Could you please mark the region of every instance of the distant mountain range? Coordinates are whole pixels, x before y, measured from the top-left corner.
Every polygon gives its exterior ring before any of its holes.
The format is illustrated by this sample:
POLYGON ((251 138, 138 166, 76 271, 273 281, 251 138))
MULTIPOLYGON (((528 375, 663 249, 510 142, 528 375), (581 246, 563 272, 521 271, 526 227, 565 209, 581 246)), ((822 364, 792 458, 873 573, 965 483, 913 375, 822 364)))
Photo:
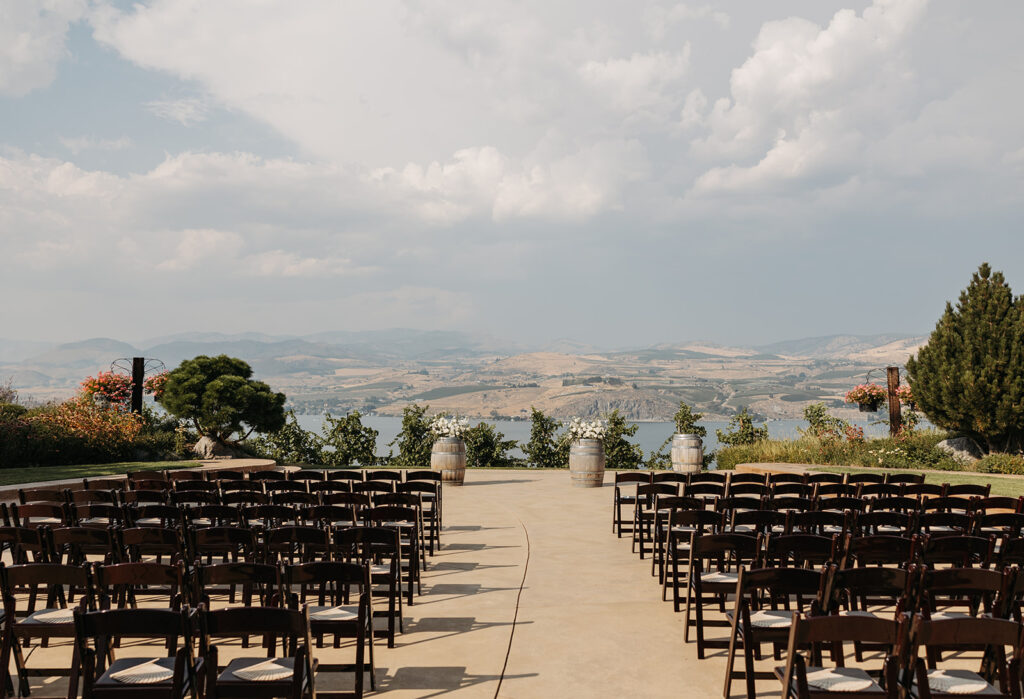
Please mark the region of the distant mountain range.
POLYGON ((395 414, 411 400, 429 400, 433 407, 474 415, 523 416, 531 405, 567 415, 590 415, 616 407, 638 420, 669 417, 680 399, 690 401, 709 414, 729 415, 740 405, 755 405, 766 415, 786 416, 799 411, 804 403, 817 400, 838 401, 847 386, 873 369, 903 362, 926 338, 907 335, 835 335, 738 348, 698 342, 609 351, 562 339, 543 347, 526 347, 491 337, 462 332, 397 329, 365 332, 338 331, 299 336, 281 336, 258 333, 184 333, 129 343, 107 337, 62 344, 0 339, 0 381, 10 378, 23 397, 38 401, 68 397, 84 377, 109 369, 113 360, 138 356, 161 360, 169 369, 196 355, 228 354, 249 361, 256 375, 287 394, 293 407, 307 411, 358 409, 395 414))

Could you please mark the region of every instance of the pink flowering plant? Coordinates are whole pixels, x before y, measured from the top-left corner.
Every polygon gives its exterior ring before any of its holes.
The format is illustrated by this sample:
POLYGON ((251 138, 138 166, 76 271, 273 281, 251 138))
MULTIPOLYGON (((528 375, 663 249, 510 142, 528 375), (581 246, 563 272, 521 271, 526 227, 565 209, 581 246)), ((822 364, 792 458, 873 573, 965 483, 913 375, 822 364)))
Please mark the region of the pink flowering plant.
POLYGON ((865 383, 856 386, 845 394, 845 401, 848 403, 856 403, 860 405, 876 408, 881 405, 887 399, 887 394, 886 389, 877 384, 869 383, 865 383))
POLYGON ((127 408, 131 398, 133 382, 129 376, 112 372, 100 372, 95 377, 89 376, 80 383, 83 394, 95 401, 98 395, 112 406, 122 408, 127 408))
POLYGON ((907 384, 903 384, 898 389, 897 394, 901 403, 907 406, 911 410, 915 409, 916 404, 911 387, 907 384))
POLYGON ((168 376, 168 372, 164 371, 149 377, 145 380, 143 385, 146 392, 153 395, 155 399, 159 401, 164 391, 168 376))

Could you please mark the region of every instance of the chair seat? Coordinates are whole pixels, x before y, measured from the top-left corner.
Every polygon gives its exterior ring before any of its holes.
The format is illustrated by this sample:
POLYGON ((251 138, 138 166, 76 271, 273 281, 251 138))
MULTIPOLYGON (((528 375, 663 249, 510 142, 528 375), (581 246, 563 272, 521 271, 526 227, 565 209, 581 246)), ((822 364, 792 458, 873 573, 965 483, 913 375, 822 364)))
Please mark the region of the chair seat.
POLYGON ((819 690, 834 692, 847 692, 882 691, 881 687, 864 670, 857 668, 838 667, 830 668, 810 667, 806 668, 807 683, 809 687, 819 690))
POLYGON ((701 581, 707 583, 730 583, 735 584, 738 580, 738 573, 713 571, 712 572, 702 573, 700 577, 701 581))
POLYGON ((311 621, 316 622, 353 621, 358 618, 358 605, 325 606, 321 605, 308 605, 309 613, 311 621))
MULTIPOLYGON (((221 673, 218 677, 217 684, 248 684, 253 683, 262 686, 270 686, 281 685, 286 687, 291 685, 294 669, 294 657, 268 659, 264 657, 234 658, 221 673), (236 674, 241 671, 244 675, 246 670, 254 666, 258 666, 268 662, 268 660, 272 661, 274 666, 282 668, 282 675, 286 670, 288 674, 280 679, 266 680, 252 680, 236 674)), ((314 658, 314 672, 317 664, 314 658)))
POLYGON ((887 533, 898 533, 903 531, 903 527, 892 525, 881 524, 876 527, 876 531, 880 533, 884 532, 887 533))
MULTIPOLYGON (((162 657, 160 658, 124 658, 116 659, 96 682, 97 686, 115 687, 136 684, 143 684, 147 686, 170 686, 172 682, 175 657, 162 657), (129 681, 130 670, 140 671, 145 670, 161 670, 160 675, 165 678, 153 681, 129 681), (143 668, 139 666, 148 666, 143 668)), ((146 674, 156 675, 156 672, 147 672, 146 674)))
POLYGON ((782 610, 758 610, 750 614, 750 620, 751 626, 758 628, 787 628, 791 626, 792 622, 793 612, 782 610))
POLYGON ((939 669, 935 670, 928 670, 927 675, 929 687, 933 692, 950 694, 984 696, 988 695, 1003 696, 1000 692, 977 673, 968 670, 939 669))
POLYGON ((964 612, 950 611, 939 611, 931 613, 930 617, 932 621, 937 621, 955 619, 963 619, 970 618, 970 615, 964 612))
POLYGON ((839 612, 839 616, 860 617, 877 618, 876 614, 872 612, 864 610, 844 610, 839 612))
POLYGON ((372 575, 385 575, 390 574, 391 570, 390 564, 374 564, 370 566, 370 571, 372 575))
POLYGON ((21 624, 44 624, 49 626, 62 625, 72 625, 74 620, 72 608, 62 609, 47 608, 38 610, 32 613, 19 622, 21 624))

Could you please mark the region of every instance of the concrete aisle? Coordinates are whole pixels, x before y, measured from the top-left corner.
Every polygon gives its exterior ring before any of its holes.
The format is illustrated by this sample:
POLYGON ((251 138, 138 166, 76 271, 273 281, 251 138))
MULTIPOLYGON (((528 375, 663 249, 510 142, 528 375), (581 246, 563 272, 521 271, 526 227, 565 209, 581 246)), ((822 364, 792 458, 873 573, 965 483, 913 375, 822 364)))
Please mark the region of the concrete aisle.
POLYGON ((573 489, 566 471, 468 471, 465 487, 446 489, 444 547, 425 579, 423 602, 411 608, 411 625, 395 650, 381 652, 380 688, 397 697, 494 697, 509 641, 510 628, 529 550, 529 560, 500 697, 689 697, 720 696, 723 661, 712 657, 698 665, 693 648, 682 645, 682 618, 660 599, 660 588, 649 575, 649 564, 632 556, 628 539, 617 539, 610 531, 611 488, 573 489), (451 627, 450 633, 434 633, 435 627, 451 627))

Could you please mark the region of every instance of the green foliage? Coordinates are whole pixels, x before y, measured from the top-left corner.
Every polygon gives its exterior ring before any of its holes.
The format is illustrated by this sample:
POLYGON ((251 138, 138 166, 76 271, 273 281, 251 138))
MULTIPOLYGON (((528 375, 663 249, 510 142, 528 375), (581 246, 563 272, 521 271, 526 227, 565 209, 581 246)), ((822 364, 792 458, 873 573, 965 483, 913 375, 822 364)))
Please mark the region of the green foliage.
POLYGON ((760 441, 769 439, 767 426, 758 428, 753 426, 753 418, 745 407, 742 411, 732 417, 729 423, 729 431, 716 430, 717 439, 722 444, 732 446, 753 444, 760 441))
POLYGON ((625 419, 616 409, 606 416, 607 424, 607 431, 604 438, 604 447, 606 459, 606 469, 639 469, 643 461, 643 451, 638 445, 628 441, 626 437, 634 437, 638 429, 638 425, 634 423, 628 425, 625 419))
POLYGON ((306 431, 299 425, 294 411, 289 410, 286 414, 285 424, 279 430, 254 437, 247 445, 252 452, 264 458, 270 458, 280 463, 323 464, 322 448, 318 437, 313 433, 306 431))
POLYGON ((284 404, 286 396, 282 393, 274 393, 266 383, 250 379, 253 370, 242 360, 222 355, 211 357, 202 355, 183 362, 168 374, 164 391, 159 401, 170 413, 191 423, 197 431, 223 443, 238 432, 243 440, 253 432, 274 433, 285 426, 284 404))
POLYGON ((467 467, 509 467, 515 465, 515 460, 507 453, 518 446, 516 440, 504 440, 504 435, 493 426, 487 423, 482 422, 462 433, 466 446, 467 467))
POLYGON ((525 447, 524 451, 529 462, 535 466, 544 468, 567 467, 568 461, 567 450, 563 461, 559 452, 559 443, 556 437, 557 430, 562 426, 561 422, 551 417, 546 416, 543 412, 531 406, 531 428, 530 439, 525 447))
POLYGON ((389 447, 397 445, 400 453, 392 459, 391 463, 396 467, 415 468, 428 468, 430 464, 430 457, 434 439, 429 427, 430 421, 425 417, 429 406, 420 406, 416 404, 411 404, 403 409, 402 429, 396 437, 388 445, 389 447))
POLYGON ((13 378, 9 378, 5 381, 0 383, 0 405, 5 404, 16 404, 18 400, 18 394, 17 390, 13 388, 13 378))
POLYGON ((706 436, 707 432, 706 427, 696 424, 704 417, 702 413, 696 413, 692 412, 691 407, 684 401, 680 401, 679 408, 673 417, 677 434, 694 434, 702 438, 706 436))
POLYGON ((908 377, 917 406, 935 426, 972 438, 987 451, 1012 452, 1024 448, 1024 300, 1014 297, 1002 274, 991 270, 988 264, 983 263, 961 295, 955 308, 949 302, 927 343, 906 364, 908 377))
POLYGON ((897 469, 962 470, 961 466, 947 454, 937 449, 935 445, 947 435, 939 431, 927 430, 892 438, 875 439, 864 441, 853 441, 831 438, 821 439, 807 435, 797 440, 783 440, 767 439, 748 444, 733 445, 720 449, 717 454, 717 466, 719 470, 731 470, 739 463, 784 463, 871 467, 897 469))
POLYGON ((364 466, 376 464, 376 443, 378 431, 361 423, 361 414, 357 411, 353 411, 341 418, 335 418, 329 413, 325 414, 322 444, 332 449, 322 449, 322 456, 326 464, 333 466, 345 466, 357 463, 364 466))
POLYGON ((1003 474, 1024 475, 1024 455, 1019 454, 991 453, 986 455, 974 464, 975 469, 980 472, 1003 474))
POLYGON ((849 422, 840 418, 830 415, 824 403, 814 403, 805 407, 803 414, 809 425, 807 429, 800 429, 801 434, 819 439, 843 439, 846 435, 851 426, 849 422))

